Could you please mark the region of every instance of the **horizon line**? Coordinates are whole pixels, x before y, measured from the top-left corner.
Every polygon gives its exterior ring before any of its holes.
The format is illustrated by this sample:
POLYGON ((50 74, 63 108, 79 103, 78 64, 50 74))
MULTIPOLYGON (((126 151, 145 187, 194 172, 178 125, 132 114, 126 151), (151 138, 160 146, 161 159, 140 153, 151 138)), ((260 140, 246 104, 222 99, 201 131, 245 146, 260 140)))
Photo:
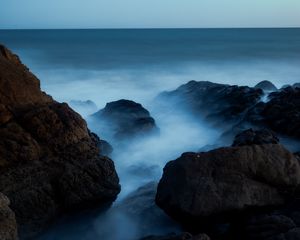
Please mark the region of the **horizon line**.
POLYGON ((164 30, 173 29, 223 29, 296 29, 300 28, 300 26, 289 26, 285 27, 143 27, 145 28, 139 27, 123 27, 125 28, 119 27, 107 27, 101 28, 95 27, 79 28, 73 27, 75 28, 0 28, 0 31, 9 30, 153 30, 166 29, 164 30))

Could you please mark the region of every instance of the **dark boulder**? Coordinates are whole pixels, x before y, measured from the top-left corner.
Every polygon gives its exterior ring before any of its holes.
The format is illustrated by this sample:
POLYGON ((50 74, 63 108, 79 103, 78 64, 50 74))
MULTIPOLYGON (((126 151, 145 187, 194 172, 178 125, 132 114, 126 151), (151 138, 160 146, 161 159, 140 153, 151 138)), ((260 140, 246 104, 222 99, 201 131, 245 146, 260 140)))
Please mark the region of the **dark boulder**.
POLYGON ((155 120, 151 117, 149 112, 140 104, 133 101, 127 100, 122 99, 114 102, 107 103, 105 108, 94 114, 92 116, 96 123, 100 120, 105 129, 109 129, 109 132, 112 132, 113 137, 117 140, 121 140, 125 138, 131 137, 135 137, 153 133, 157 132, 158 128, 156 127, 155 120))
POLYGON ((285 199, 289 194, 293 194, 300 181, 300 168, 299 163, 295 156, 279 144, 265 144, 259 145, 221 148, 207 152, 193 153, 185 153, 179 158, 170 162, 165 166, 163 175, 159 183, 156 198, 156 203, 168 214, 187 226, 199 225, 210 222, 226 221, 230 221, 242 213, 248 210, 257 210, 280 205, 285 203, 285 199))
POLYGON ((256 131, 252 129, 249 129, 242 132, 235 137, 232 146, 239 146, 250 145, 257 144, 255 145, 270 144, 275 144, 279 143, 279 139, 277 137, 272 131, 265 129, 256 131))
POLYGON ((115 199, 120 190, 119 180, 112 161, 108 158, 99 155, 99 149, 95 140, 88 129, 85 121, 66 104, 57 102, 40 90, 40 82, 20 61, 18 57, 4 47, 0 46, 0 185, 0 191, 9 197, 11 203, 10 207, 15 213, 20 236, 24 238, 30 237, 39 232, 45 227, 59 214, 65 211, 72 211, 81 208, 88 208, 95 205, 106 205, 115 199))
POLYGON ((256 88, 261 89, 267 92, 273 92, 278 90, 276 86, 271 82, 267 80, 265 80, 260 82, 253 88, 256 88))

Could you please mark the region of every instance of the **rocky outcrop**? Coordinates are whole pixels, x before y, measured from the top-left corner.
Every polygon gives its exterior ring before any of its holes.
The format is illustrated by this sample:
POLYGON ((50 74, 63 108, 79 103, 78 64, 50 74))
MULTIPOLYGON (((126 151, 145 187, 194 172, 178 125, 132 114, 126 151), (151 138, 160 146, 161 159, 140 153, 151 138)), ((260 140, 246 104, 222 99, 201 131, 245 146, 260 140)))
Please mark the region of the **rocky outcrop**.
POLYGON ((260 82, 253 88, 256 88, 261 89, 267 92, 273 92, 278 90, 276 86, 271 82, 267 80, 265 80, 260 82))
POLYGON ((241 212, 251 209, 259 209, 272 206, 277 206, 285 203, 285 198, 290 194, 292 195, 300 182, 300 168, 299 163, 295 156, 279 144, 264 144, 262 145, 249 145, 216 149, 208 152, 192 153, 185 153, 179 158, 170 162, 165 166, 163 175, 159 183, 156 198, 156 203, 168 214, 183 223, 194 224, 203 221, 223 219, 232 219, 241 212))
POLYGON ((102 128, 109 128, 109 132, 112 132, 115 139, 118 140, 130 137, 135 137, 139 136, 153 133, 157 132, 158 128, 156 127, 155 120, 151 117, 149 112, 140 104, 133 101, 123 99, 118 101, 112 102, 106 104, 105 108, 92 115, 96 123, 99 122, 105 127, 102 128))
POLYGON ((270 101, 262 105, 259 105, 254 108, 258 109, 255 111, 260 114, 259 120, 261 120, 264 124, 268 126, 273 130, 277 132, 282 134, 300 139, 300 88, 293 88, 289 87, 277 92, 272 93, 269 95, 270 101))
POLYGON ((271 131, 266 129, 260 130, 256 130, 256 131, 252 129, 249 129, 244 131, 239 134, 237 134, 232 145, 233 146, 239 146, 252 145, 257 144, 255 145, 270 144, 278 144, 279 142, 279 140, 275 134, 271 131))
POLYGON ((198 117, 204 117, 211 123, 218 127, 222 127, 227 132, 235 132, 244 130, 252 126, 268 128, 274 131, 278 134, 300 139, 300 99, 300 88, 294 87, 287 87, 271 93, 268 96, 268 102, 261 101, 264 94, 262 88, 266 88, 266 82, 262 82, 258 87, 253 88, 228 85, 202 81, 199 82, 191 81, 170 92, 165 92, 159 95, 158 100, 164 104, 170 105, 176 108, 181 106, 189 110, 198 117))
POLYGON ((186 84, 182 85, 174 91, 169 92, 165 92, 159 95, 158 99, 162 102, 168 102, 175 106, 182 106, 191 110, 194 114, 205 117, 211 121, 222 120, 233 121, 235 122, 241 118, 248 108, 258 103, 263 95, 263 90, 242 86, 220 84, 204 81, 191 81, 186 84))
POLYGON ((40 90, 39 80, 21 63, 18 57, 1 45, 0 50, 0 191, 9 197, 11 203, 10 207, 15 213, 20 235, 24 238, 31 236, 38 232, 50 222, 55 216, 64 211, 110 203, 120 191, 119 181, 112 160, 106 157, 100 157, 98 143, 89 131, 84 120, 66 104, 57 102, 40 90))
POLYGON ((0 239, 3 240, 16 240, 18 239, 17 234, 17 225, 14 213, 9 207, 10 202, 9 200, 4 194, 0 193, 0 239))

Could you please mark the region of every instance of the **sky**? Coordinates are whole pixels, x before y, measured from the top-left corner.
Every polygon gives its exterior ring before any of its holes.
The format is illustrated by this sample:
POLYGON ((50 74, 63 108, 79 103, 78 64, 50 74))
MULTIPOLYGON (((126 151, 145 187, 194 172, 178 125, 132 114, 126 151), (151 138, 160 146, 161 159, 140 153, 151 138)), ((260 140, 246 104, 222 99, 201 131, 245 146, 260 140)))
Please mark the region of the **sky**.
POLYGON ((194 28, 253 27, 300 27, 300 0, 0 0, 0 29, 69 28, 183 28, 187 27, 194 28))

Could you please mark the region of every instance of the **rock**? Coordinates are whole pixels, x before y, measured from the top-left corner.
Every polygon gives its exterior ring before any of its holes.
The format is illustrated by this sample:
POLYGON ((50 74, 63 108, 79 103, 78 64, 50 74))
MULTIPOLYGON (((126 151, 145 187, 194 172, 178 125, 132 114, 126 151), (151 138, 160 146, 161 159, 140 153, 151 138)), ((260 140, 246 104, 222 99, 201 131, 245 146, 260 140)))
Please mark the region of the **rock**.
POLYGON ((233 86, 224 84, 220 84, 204 81, 196 82, 198 81, 191 81, 186 84, 182 85, 174 91, 169 92, 165 92, 159 95, 158 98, 160 102, 169 103, 176 107, 181 106, 190 110, 198 116, 205 117, 211 121, 221 121, 224 126, 224 120, 235 122, 241 118, 248 108, 252 107, 260 100, 263 95, 263 91, 261 89, 257 89, 244 86, 233 86))
POLYGON ((31 237, 38 233, 59 215, 63 212, 77 210, 81 208, 88 208, 95 205, 104 206, 112 202, 116 197, 120 190, 119 180, 111 159, 99 155, 98 143, 88 129, 85 121, 65 103, 61 104, 57 102, 40 90, 39 80, 21 63, 18 57, 1 45, 0 53, 0 191, 9 197, 11 203, 10 207, 15 213, 20 237, 23 239, 31 237))
POLYGON ((199 234, 194 236, 189 233, 183 233, 181 234, 170 234, 166 236, 150 236, 140 239, 143 240, 210 240, 209 236, 208 236, 205 234, 199 234))
POLYGON ((260 111, 260 114, 263 119, 263 123, 275 131, 282 134, 299 139, 300 139, 300 88, 293 88, 289 87, 282 90, 278 92, 274 92, 269 95, 270 101, 266 103, 260 111))
POLYGON ((106 141, 101 139, 94 133, 90 132, 91 135, 95 142, 97 142, 97 146, 98 146, 100 150, 100 154, 106 156, 110 156, 112 153, 113 152, 113 148, 110 143, 106 141))
POLYGON ((165 166, 163 174, 158 186, 156 198, 156 203, 169 215, 182 223, 190 226, 217 221, 230 221, 242 213, 248 210, 257 210, 280 205, 285 203, 285 199, 288 195, 293 193, 300 182, 300 166, 295 156, 279 144, 265 144, 260 145, 220 148, 208 152, 196 153, 185 153, 179 158, 170 162, 165 166))
POLYGON ((4 194, 0 193, 0 239, 3 240, 16 240, 18 239, 17 234, 17 225, 14 212, 9 208, 10 201, 9 200, 4 194))
POLYGON ((300 83, 295 83, 294 85, 293 83, 293 88, 300 88, 300 83))
POLYGON ((71 100, 70 102, 70 106, 75 110, 78 112, 87 116, 94 113, 98 110, 97 106, 93 101, 89 100, 84 101, 80 100, 71 100))
POLYGON ((94 114, 93 117, 96 121, 100 121, 104 122, 104 128, 109 128, 111 133, 113 131, 113 137, 117 140, 123 139, 129 137, 134 137, 148 134, 157 132, 158 128, 156 127, 155 120, 151 117, 149 112, 140 104, 133 101, 123 99, 118 101, 112 102, 106 104, 105 108, 94 114))
POLYGON ((269 92, 273 92, 278 90, 276 86, 271 82, 267 80, 266 80, 259 82, 254 88, 262 89, 263 90, 269 92))
POLYGON ((279 143, 279 139, 276 136, 272 131, 266 129, 255 131, 253 129, 249 129, 242 132, 235 137, 234 141, 232 146, 239 146, 250 145, 257 144, 255 145, 270 144, 275 144, 279 143))

